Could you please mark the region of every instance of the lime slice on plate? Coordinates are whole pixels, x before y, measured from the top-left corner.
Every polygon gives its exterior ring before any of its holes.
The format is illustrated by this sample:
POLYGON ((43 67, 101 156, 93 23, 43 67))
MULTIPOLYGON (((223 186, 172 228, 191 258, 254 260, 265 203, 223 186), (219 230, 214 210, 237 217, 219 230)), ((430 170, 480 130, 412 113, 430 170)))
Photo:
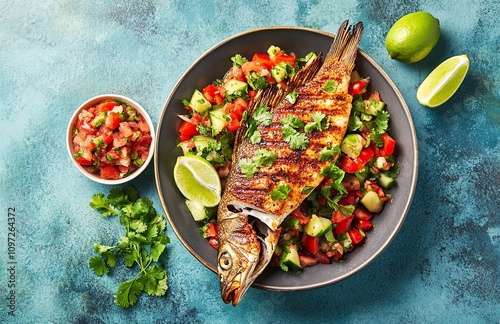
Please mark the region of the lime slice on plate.
POLYGON ((210 207, 216 206, 220 202, 221 196, 221 183, 217 172, 213 166, 206 160, 199 156, 187 154, 189 155, 179 156, 174 167, 174 180, 181 193, 189 200, 202 204, 203 206, 210 207))
POLYGON ((436 67, 427 77, 418 88, 416 96, 418 101, 423 105, 431 108, 439 106, 448 100, 457 91, 464 79, 467 73, 470 64, 467 55, 463 54, 449 58, 436 67))

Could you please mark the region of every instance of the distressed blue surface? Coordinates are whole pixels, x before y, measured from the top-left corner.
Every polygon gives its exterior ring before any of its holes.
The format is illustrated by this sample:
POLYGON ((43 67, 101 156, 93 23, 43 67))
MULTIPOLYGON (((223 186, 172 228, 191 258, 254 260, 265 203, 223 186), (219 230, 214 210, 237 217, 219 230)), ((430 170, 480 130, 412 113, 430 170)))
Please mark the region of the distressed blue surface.
MULTIPOLYGON (((84 1, 78 0, 14 1, 0 0, 0 191, 0 321, 24 323, 77 323, 154 322, 227 323, 236 318, 244 322, 272 322, 277 323, 334 321, 343 322, 388 322, 491 323, 500 322, 500 226, 498 210, 500 203, 500 106, 500 43, 498 29, 499 1, 428 1, 350 0, 341 2, 288 0, 240 2, 212 1, 84 1), (312 291, 289 293, 276 293, 251 289, 237 309, 222 303, 216 276, 196 261, 185 249, 169 228, 168 233, 172 241, 168 246, 169 290, 165 298, 141 297, 138 305, 124 311, 112 303, 118 282, 130 274, 119 269, 110 277, 96 277, 87 266, 94 242, 110 240, 120 234, 120 226, 114 221, 95 214, 87 205, 92 193, 107 192, 109 188, 91 182, 78 173, 67 157, 64 139, 67 122, 78 105, 96 94, 117 93, 132 97, 147 109, 156 125, 164 103, 182 73, 206 50, 229 36, 253 28, 274 25, 297 25, 334 32, 345 18, 364 21, 366 31, 360 46, 383 67, 399 88, 411 111, 419 141, 419 180, 412 207, 400 232, 389 248, 363 271, 337 284, 312 291), (402 15, 417 10, 428 11, 440 19, 442 34, 437 46, 427 58, 413 65, 404 65, 388 58, 384 46, 385 36, 391 25, 402 15), (463 85, 449 102, 436 109, 422 108, 414 98, 418 85, 433 68, 446 58, 464 53, 470 57, 471 67, 463 85), (9 207, 15 208, 16 246, 16 317, 8 316, 9 274, 8 267, 7 220, 9 207)), ((143 195, 151 198, 156 208, 162 210, 154 181, 153 164, 134 183, 143 195)))

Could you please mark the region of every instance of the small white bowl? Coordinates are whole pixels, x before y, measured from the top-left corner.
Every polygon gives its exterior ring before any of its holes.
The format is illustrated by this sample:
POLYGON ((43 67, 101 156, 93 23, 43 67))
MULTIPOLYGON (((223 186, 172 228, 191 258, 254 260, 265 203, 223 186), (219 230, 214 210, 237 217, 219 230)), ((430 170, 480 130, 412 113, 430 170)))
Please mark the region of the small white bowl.
POLYGON ((71 160, 77 169, 86 177, 98 183, 110 185, 118 185, 129 181, 135 178, 143 172, 147 167, 152 159, 155 145, 155 130, 151 118, 143 107, 135 101, 125 96, 113 94, 106 94, 102 95, 99 95, 89 99, 80 106, 75 112, 71 118, 67 130, 66 146, 71 160), (99 103, 104 100, 109 100, 109 99, 128 104, 143 116, 149 126, 152 139, 149 149, 148 157, 141 166, 130 174, 122 178, 114 180, 110 179, 103 179, 96 175, 90 173, 86 170, 77 162, 73 156, 73 132, 74 126, 82 109, 87 109, 99 103))

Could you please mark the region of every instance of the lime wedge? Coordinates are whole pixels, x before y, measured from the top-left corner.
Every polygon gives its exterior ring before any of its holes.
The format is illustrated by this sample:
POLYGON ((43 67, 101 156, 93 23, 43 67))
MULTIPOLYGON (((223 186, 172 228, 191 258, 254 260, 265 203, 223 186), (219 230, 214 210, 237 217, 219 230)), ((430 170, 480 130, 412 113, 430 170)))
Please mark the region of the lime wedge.
POLYGON ((207 207, 211 207, 215 206, 220 202, 221 196, 221 184, 219 176, 215 168, 206 160, 199 156, 187 154, 189 155, 179 156, 174 167, 174 180, 179 190, 187 199, 207 207))
POLYGON ((433 70, 422 83, 418 89, 416 95, 417 99, 422 105, 433 108, 442 104, 448 100, 457 91, 464 79, 467 73, 470 64, 467 55, 463 54, 452 57, 444 61, 433 70))

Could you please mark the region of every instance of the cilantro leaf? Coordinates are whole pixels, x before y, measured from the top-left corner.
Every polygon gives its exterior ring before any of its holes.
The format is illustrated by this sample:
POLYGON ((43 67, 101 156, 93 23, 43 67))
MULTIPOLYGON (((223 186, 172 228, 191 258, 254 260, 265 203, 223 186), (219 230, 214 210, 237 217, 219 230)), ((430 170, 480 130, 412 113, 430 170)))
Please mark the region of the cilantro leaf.
POLYGON ((337 89, 338 85, 338 82, 335 80, 327 80, 323 86, 323 88, 326 92, 330 93, 334 93, 337 89))
POLYGON ((102 215, 106 217, 116 215, 118 215, 118 212, 111 206, 109 202, 104 196, 104 194, 100 193, 98 194, 94 194, 90 202, 90 207, 94 209, 100 213, 102 215))
POLYGON ((247 178, 251 178, 258 170, 257 165, 254 163, 252 159, 248 158, 242 158, 238 163, 240 167, 241 171, 247 178))
POLYGON ((377 115, 374 121, 374 122, 376 126, 375 130, 378 134, 382 134, 387 131, 388 127, 389 118, 390 116, 388 112, 384 110, 382 111, 377 113, 377 115))
POLYGON ((248 59, 241 55, 241 54, 237 54, 231 58, 231 62, 232 61, 234 66, 241 67, 244 63, 248 62, 248 59))
POLYGON ((121 283, 118 289, 118 293, 115 297, 115 304, 123 308, 127 308, 130 306, 134 305, 137 301, 138 296, 142 293, 143 285, 139 280, 133 279, 121 283))
POLYGON ((285 126, 288 126, 294 129, 303 129, 304 127, 304 122, 300 119, 295 116, 291 115, 288 115, 280 120, 280 123, 285 126))
POLYGON ((260 142, 260 133, 256 136, 254 136, 254 133, 258 132, 257 129, 260 124, 265 126, 269 126, 272 122, 272 115, 269 110, 267 106, 262 104, 258 104, 255 110, 251 117, 246 121, 247 129, 244 136, 250 137, 253 144, 260 142))
POLYGON ((336 164, 332 163, 330 166, 323 169, 320 175, 323 176, 331 178, 333 180, 331 184, 330 185, 331 187, 337 190, 341 193, 347 193, 347 191, 345 187, 342 182, 343 179, 345 175, 345 171, 339 168, 336 164))
POLYGON ((260 167, 272 165, 277 158, 277 154, 270 151, 266 149, 259 149, 254 154, 253 158, 244 158, 239 161, 239 165, 242 172, 247 178, 251 178, 257 172, 260 167))
POLYGON ((337 155, 339 155, 341 152, 340 146, 339 145, 335 145, 333 148, 329 147, 323 147, 319 153, 319 161, 333 161, 337 155))
POLYGON ((355 115, 351 115, 353 116, 350 116, 348 124, 348 130, 351 131, 361 130, 363 126, 363 125, 359 117, 355 115))
POLYGON ((107 274, 109 273, 109 269, 106 265, 103 259, 99 256, 93 256, 89 261, 89 266, 94 272, 97 276, 102 276, 103 274, 107 274))
POLYGON ((135 304, 139 295, 143 292, 153 296, 162 296, 168 288, 165 268, 157 264, 166 249, 166 244, 171 242, 165 232, 166 226, 166 220, 164 216, 157 213, 150 198, 140 197, 137 190, 133 187, 123 189, 111 189, 107 197, 102 194, 95 194, 92 198, 90 206, 106 217, 114 215, 119 217, 120 223, 125 227, 125 234, 120 237, 116 245, 110 246, 98 243, 94 244, 94 251, 98 254, 90 258, 89 266, 98 277, 109 273, 109 268, 115 266, 119 258, 123 259, 123 264, 128 267, 136 265, 141 268, 135 278, 121 283, 115 298, 116 305, 126 308, 135 304))
POLYGON ((288 141, 291 148, 295 150, 302 150, 306 149, 309 144, 309 140, 307 136, 303 133, 295 132, 295 133, 288 137, 288 141))
POLYGON ((290 185, 286 184, 287 185, 280 185, 275 188, 271 193, 271 199, 274 200, 286 200, 288 196, 291 191, 291 189, 290 185))
POLYGON ((326 129, 328 125, 328 119, 327 119, 325 114, 320 112, 314 112, 311 116, 313 120, 312 122, 307 123, 305 127, 304 126, 304 130, 306 133, 310 133, 315 130, 322 131, 326 129))

